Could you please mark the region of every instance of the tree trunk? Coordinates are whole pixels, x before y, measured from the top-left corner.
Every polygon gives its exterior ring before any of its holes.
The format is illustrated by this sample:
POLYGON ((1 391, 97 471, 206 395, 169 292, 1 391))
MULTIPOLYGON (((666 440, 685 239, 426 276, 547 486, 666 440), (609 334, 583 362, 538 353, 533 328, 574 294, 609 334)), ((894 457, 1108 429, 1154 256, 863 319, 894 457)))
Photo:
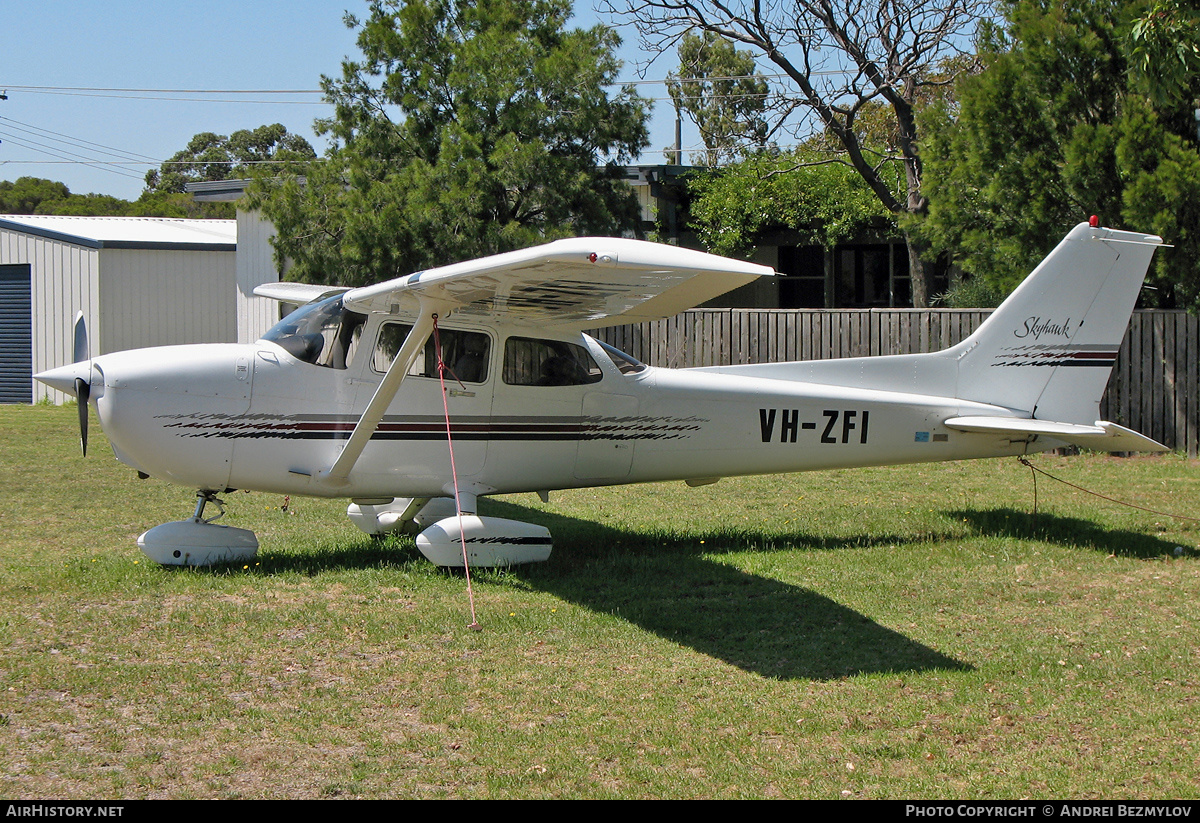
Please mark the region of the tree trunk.
POLYGON ((927 266, 923 258, 928 246, 909 231, 904 233, 908 254, 913 308, 928 308, 930 304, 929 283, 927 266))

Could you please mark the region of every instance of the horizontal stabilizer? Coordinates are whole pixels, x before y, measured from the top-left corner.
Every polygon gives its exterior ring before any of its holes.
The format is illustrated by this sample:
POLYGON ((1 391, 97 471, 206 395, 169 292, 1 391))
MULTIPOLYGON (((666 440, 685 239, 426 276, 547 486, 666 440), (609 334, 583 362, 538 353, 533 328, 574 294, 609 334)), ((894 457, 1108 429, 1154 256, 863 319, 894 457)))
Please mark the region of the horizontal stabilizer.
POLYGON ((1088 425, 1036 419, 973 416, 947 419, 944 424, 948 428, 959 431, 975 433, 1041 435, 1073 444, 1091 450, 1111 452, 1159 452, 1170 451, 1167 447, 1130 429, 1108 421, 1098 421, 1093 425, 1088 425))

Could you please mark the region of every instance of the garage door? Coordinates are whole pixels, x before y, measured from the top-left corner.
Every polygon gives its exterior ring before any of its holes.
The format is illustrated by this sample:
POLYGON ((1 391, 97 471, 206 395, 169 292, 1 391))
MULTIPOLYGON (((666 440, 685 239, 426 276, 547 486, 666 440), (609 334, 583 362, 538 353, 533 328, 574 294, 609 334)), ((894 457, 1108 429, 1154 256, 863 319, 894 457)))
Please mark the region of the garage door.
POLYGON ((27 264, 0 265, 0 403, 32 403, 31 279, 31 267, 27 264))

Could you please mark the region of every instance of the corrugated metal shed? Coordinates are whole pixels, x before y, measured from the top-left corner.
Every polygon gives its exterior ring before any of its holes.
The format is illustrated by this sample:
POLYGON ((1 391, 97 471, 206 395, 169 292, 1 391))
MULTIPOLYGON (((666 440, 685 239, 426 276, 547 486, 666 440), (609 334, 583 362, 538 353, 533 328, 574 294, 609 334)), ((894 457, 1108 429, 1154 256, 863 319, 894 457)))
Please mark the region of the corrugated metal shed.
POLYGON ((203 342, 234 342, 237 338, 236 221, 159 218, 0 215, 0 264, 14 281, 29 280, 28 298, 19 287, 0 294, 7 303, 0 305, 0 324, 17 324, 25 308, 31 321, 24 332, 32 337, 28 354, 0 351, 0 375, 18 375, 15 399, 37 400, 46 395, 61 403, 62 395, 19 377, 27 366, 34 374, 71 361, 71 329, 76 313, 82 310, 87 321, 92 355, 145 346, 203 342))

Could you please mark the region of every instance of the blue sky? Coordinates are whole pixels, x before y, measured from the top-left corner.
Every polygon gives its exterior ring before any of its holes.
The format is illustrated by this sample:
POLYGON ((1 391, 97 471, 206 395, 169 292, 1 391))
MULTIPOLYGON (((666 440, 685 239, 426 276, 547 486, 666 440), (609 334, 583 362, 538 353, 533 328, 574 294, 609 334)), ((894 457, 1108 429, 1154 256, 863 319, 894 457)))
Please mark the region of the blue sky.
MULTIPOLYGON (((88 166, 79 157, 104 160, 162 160, 184 147, 193 135, 204 130, 223 134, 276 121, 310 140, 319 153, 325 146, 312 132, 313 120, 330 113, 316 95, 267 98, 262 95, 238 96, 238 102, 200 102, 160 99, 146 93, 24 91, 21 86, 118 89, 316 89, 321 74, 338 74, 343 57, 356 54, 354 34, 341 23, 345 10, 363 15, 367 0, 209 0, 205 2, 162 2, 47 0, 5 3, 3 39, 0 43, 0 89, 9 97, 0 103, 0 181, 31 175, 62 181, 75 193, 99 192, 133 200, 140 194, 147 165, 88 166)), ((673 142, 673 111, 668 100, 656 102, 651 147, 642 157, 643 162, 662 162, 661 149, 673 142)), ((638 80, 634 63, 642 58, 635 31, 623 29, 624 80, 638 80)), ((593 10, 591 0, 576 0, 576 25, 613 22, 593 10)), ((664 58, 648 70, 647 79, 662 79, 674 63, 664 58)), ((639 87, 643 97, 666 98, 662 83, 639 87)), ((699 141, 684 128, 684 145, 699 141)), ((230 95, 210 95, 217 100, 233 100, 230 95)))

